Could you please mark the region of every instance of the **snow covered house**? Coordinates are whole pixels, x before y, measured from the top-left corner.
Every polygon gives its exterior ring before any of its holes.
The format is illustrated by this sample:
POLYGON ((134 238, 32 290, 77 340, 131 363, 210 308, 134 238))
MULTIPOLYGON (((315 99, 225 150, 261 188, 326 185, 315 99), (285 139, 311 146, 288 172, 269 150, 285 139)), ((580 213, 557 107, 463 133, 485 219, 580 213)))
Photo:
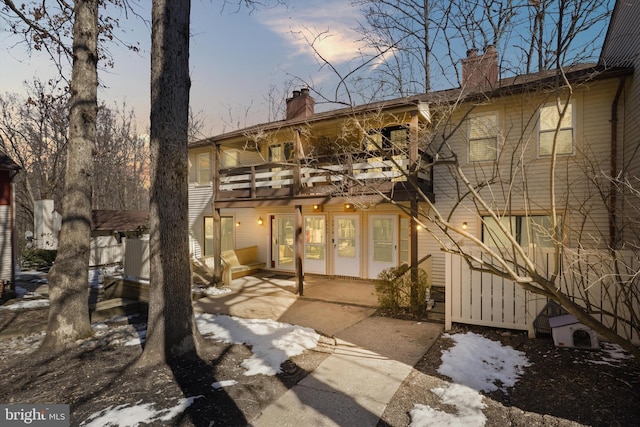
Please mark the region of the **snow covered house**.
MULTIPOLYGON (((287 100, 286 119, 244 128, 189 144, 189 213, 192 254, 220 259, 222 252, 257 245, 257 260, 271 270, 289 272, 297 277, 301 293, 304 273, 375 280, 383 269, 405 263, 426 269, 432 286, 446 287, 448 321, 530 330, 534 318, 547 301, 530 297, 514 282, 474 275, 455 257, 442 251, 439 239, 422 228, 430 224, 415 218, 440 214, 474 238, 500 246, 499 227, 484 214, 485 208, 470 203, 456 168, 475 181, 478 191, 488 191, 487 180, 509 179, 509 192, 488 195, 492 208, 504 207, 502 220, 516 231, 519 245, 539 252, 541 262, 551 245, 551 216, 554 211, 560 225, 555 232, 568 245, 589 245, 596 250, 618 245, 623 237, 611 220, 622 201, 611 195, 598 200, 593 175, 603 170, 615 177, 622 170, 638 175, 640 160, 638 153, 640 97, 640 84, 634 73, 640 44, 622 36, 624 25, 638 33, 624 17, 637 16, 637 11, 619 11, 627 3, 617 2, 599 64, 582 64, 558 70, 500 78, 498 53, 490 46, 481 54, 471 49, 462 63, 462 87, 323 112, 314 112, 314 99, 305 87, 287 100), (553 211, 550 202, 550 165, 553 160, 559 173, 553 188, 559 199, 553 211), (516 170, 527 179, 514 179, 516 170)), ((464 237, 452 244, 466 245, 464 237)), ((624 239, 635 234, 627 229, 624 239)))
POLYGON ((14 207, 13 179, 21 168, 9 157, 4 152, 0 151, 0 281, 4 283, 8 282, 15 283, 15 263, 16 259, 15 248, 14 207))

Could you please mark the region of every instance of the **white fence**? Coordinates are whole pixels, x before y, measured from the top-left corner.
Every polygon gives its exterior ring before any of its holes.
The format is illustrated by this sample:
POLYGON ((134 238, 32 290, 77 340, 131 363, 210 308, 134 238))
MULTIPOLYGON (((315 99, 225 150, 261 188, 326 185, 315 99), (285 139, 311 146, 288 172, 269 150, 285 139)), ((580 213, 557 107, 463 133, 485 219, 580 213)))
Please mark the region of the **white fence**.
MULTIPOLYGON (((579 304, 584 306, 589 305, 591 312, 599 312, 599 320, 616 331, 619 335, 637 342, 640 338, 640 326, 637 319, 640 313, 640 262, 633 253, 617 253, 618 263, 614 264, 606 252, 575 253, 567 251, 564 255, 563 266, 558 282, 565 293, 569 295, 579 304), (616 313, 618 317, 628 320, 635 319, 633 328, 609 315, 605 312, 616 313), (613 301, 620 301, 623 295, 629 304, 625 305, 618 303, 614 308, 613 301)), ((459 256, 446 254, 445 260, 446 276, 446 295, 445 328, 450 330, 452 322, 521 330, 526 330, 533 334, 533 321, 547 303, 546 298, 524 290, 514 282, 491 274, 472 271, 464 260, 459 256)), ((542 271, 550 271, 554 264, 552 251, 537 250, 536 263, 542 271)), ((479 253, 473 254, 480 260, 490 263, 491 259, 487 255, 479 253)))
POLYGON ((124 260, 124 272, 127 277, 135 277, 135 278, 148 280, 150 278, 149 247, 149 240, 143 239, 127 239, 127 245, 124 260))
POLYGON ((125 239, 122 240, 122 243, 118 243, 117 239, 113 236, 99 236, 91 238, 90 249, 90 266, 96 266, 113 264, 122 262, 124 256, 126 244, 125 239))

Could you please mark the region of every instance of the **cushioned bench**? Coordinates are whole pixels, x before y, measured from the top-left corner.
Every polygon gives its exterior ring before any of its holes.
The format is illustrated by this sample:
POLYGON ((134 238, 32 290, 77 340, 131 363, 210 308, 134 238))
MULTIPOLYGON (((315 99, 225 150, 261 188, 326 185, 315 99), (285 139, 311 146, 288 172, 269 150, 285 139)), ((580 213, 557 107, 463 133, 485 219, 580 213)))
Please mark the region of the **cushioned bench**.
POLYGON ((230 284, 233 279, 257 273, 260 269, 265 268, 266 264, 263 262, 257 262, 258 246, 252 246, 250 247, 224 251, 221 254, 223 269, 223 283, 226 285, 230 284))

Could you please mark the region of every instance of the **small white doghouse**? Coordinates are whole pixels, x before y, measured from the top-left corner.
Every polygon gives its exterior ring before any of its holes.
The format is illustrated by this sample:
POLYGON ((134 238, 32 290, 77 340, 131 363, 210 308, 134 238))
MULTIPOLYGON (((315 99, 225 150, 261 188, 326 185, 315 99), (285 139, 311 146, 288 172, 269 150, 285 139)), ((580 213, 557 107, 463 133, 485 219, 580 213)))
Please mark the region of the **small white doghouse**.
POLYGON ((557 347, 569 347, 583 349, 600 349, 597 334, 593 330, 582 324, 572 315, 567 314, 565 315, 557 316, 549 319, 549 324, 552 329, 552 335, 554 343, 557 347))

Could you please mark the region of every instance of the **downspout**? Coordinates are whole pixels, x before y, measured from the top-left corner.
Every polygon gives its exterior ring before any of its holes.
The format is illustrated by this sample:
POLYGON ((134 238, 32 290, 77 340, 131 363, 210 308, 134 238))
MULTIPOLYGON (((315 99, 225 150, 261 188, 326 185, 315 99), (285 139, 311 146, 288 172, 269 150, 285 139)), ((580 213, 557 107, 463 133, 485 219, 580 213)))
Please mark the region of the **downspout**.
POLYGON ((617 161, 618 151, 617 143, 618 111, 618 104, 624 88, 625 79, 620 77, 618 88, 612 103, 611 112, 611 128, 610 177, 611 177, 608 201, 609 225, 609 250, 613 252, 616 247, 617 236, 616 225, 617 218, 616 214, 617 194, 617 186, 614 180, 618 173, 617 161))

